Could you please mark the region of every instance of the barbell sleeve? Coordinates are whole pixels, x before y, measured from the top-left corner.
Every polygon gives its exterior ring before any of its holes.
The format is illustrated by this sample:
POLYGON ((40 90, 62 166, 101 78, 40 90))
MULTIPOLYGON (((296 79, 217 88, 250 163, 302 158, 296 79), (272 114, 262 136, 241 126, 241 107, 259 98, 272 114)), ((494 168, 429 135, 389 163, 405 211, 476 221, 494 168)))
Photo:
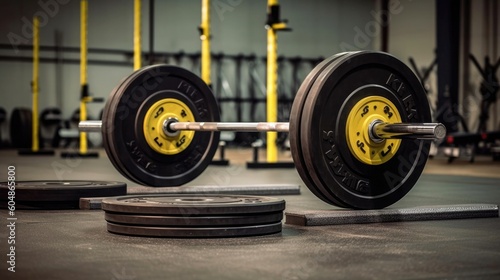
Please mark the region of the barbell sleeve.
POLYGON ((86 120, 88 121, 80 121, 78 127, 80 132, 101 132, 102 125, 102 121, 86 120))
MULTIPOLYGON (((370 126, 370 135, 377 139, 403 139, 407 138, 416 139, 441 139, 445 137, 446 133, 446 128, 441 123, 389 123, 377 122, 370 126)), ((265 132, 269 131, 284 132, 289 132, 289 122, 170 122, 165 124, 164 130, 176 131, 180 130, 203 131, 229 131, 252 132, 265 132)), ((79 123, 79 130, 86 132, 101 132, 102 121, 83 121, 79 123)))
POLYGON ((390 123, 376 122, 371 125, 369 129, 371 129, 370 134, 372 136, 379 139, 443 139, 446 135, 446 129, 444 125, 440 123, 390 123))

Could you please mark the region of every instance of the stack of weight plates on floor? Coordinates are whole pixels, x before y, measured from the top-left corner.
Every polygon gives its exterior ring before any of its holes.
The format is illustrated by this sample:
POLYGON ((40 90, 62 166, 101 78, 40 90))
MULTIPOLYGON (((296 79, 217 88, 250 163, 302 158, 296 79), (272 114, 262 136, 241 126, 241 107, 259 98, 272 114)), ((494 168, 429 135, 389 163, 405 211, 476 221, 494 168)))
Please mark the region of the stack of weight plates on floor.
POLYGON ((270 234, 281 232, 283 212, 285 208, 285 200, 269 197, 225 195, 206 196, 202 195, 139 195, 105 198, 102 202, 102 208, 105 212, 105 217, 108 231, 113 233, 137 236, 162 237, 229 237, 252 236, 270 234))
POLYGON ((0 182, 0 208, 6 208, 12 205, 17 209, 46 210, 79 209, 79 200, 83 197, 99 197, 118 196, 125 195, 127 191, 127 187, 125 183, 119 182, 97 181, 18 181, 13 185, 6 182, 0 182))

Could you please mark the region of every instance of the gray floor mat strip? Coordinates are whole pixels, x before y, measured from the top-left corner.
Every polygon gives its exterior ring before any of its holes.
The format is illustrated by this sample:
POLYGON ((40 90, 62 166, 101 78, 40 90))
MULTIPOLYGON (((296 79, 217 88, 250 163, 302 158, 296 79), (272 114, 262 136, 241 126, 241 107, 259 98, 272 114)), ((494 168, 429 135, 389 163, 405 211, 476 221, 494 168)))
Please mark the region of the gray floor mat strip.
POLYGON ((347 210, 289 211, 285 212, 286 218, 286 224, 305 226, 320 226, 329 225, 354 224, 391 222, 412 221, 438 220, 453 219, 485 218, 492 217, 499 217, 499 210, 498 205, 486 204, 466 204, 462 205, 424 206, 420 207, 396 209, 366 210, 347 210))
POLYGON ((148 194, 155 193, 178 194, 227 194, 250 195, 296 195, 300 194, 300 186, 292 184, 267 184, 263 185, 242 185, 220 186, 215 185, 199 186, 168 187, 153 188, 151 187, 133 186, 128 188, 127 194, 148 194))

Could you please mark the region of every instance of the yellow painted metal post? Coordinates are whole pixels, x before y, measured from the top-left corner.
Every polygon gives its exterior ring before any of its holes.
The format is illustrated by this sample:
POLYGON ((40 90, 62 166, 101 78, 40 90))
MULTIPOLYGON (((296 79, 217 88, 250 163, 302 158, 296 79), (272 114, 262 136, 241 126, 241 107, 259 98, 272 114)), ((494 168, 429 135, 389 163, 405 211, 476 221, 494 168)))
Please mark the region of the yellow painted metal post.
MULTIPOLYGON (((278 69, 277 64, 277 34, 275 29, 274 30, 273 25, 267 26, 267 104, 267 122, 277 122, 277 108, 278 104, 277 89, 277 73, 278 69)), ((272 163, 277 162, 278 158, 278 153, 276 141, 277 139, 277 132, 267 132, 267 162, 272 163)), ((268 0, 268 14, 272 5, 278 5, 278 0, 268 0)))
POLYGON ((200 38, 202 42, 201 51, 201 76, 207 85, 211 86, 211 65, 210 42, 211 38, 210 31, 210 0, 202 0, 201 19, 201 23, 200 27, 201 33, 200 38))
POLYGON ((134 3, 134 71, 140 69, 141 67, 141 0, 135 0, 134 3))
MULTIPOLYGON (((81 0, 81 19, 80 26, 81 24, 80 37, 80 82, 82 93, 80 101, 80 121, 86 121, 87 117, 86 99, 83 95, 83 92, 87 86, 87 24, 88 4, 87 0, 81 0)), ((87 134, 84 132, 80 132, 80 154, 87 154, 87 134)))
POLYGON ((36 153, 39 149, 39 144, 38 140, 39 136, 38 109, 39 80, 39 19, 36 15, 33 19, 33 70, 32 93, 32 151, 36 153))

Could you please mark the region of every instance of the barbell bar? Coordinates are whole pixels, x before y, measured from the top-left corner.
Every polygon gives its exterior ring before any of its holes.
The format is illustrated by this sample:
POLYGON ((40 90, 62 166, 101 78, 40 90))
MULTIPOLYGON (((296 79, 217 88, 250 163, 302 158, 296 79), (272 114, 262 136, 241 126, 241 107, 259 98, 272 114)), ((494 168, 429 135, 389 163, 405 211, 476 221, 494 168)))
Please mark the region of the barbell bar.
MULTIPOLYGON (((163 128, 164 133, 168 135, 177 131, 227 131, 250 132, 289 132, 289 122, 182 122, 172 121, 170 122, 165 122, 163 128)), ((370 135, 374 140, 379 139, 443 139, 446 134, 446 129, 444 125, 440 123, 395 123, 375 122, 369 127, 370 135)), ((83 121, 79 123, 79 130, 85 132, 101 132, 102 126, 102 121, 83 121)))

